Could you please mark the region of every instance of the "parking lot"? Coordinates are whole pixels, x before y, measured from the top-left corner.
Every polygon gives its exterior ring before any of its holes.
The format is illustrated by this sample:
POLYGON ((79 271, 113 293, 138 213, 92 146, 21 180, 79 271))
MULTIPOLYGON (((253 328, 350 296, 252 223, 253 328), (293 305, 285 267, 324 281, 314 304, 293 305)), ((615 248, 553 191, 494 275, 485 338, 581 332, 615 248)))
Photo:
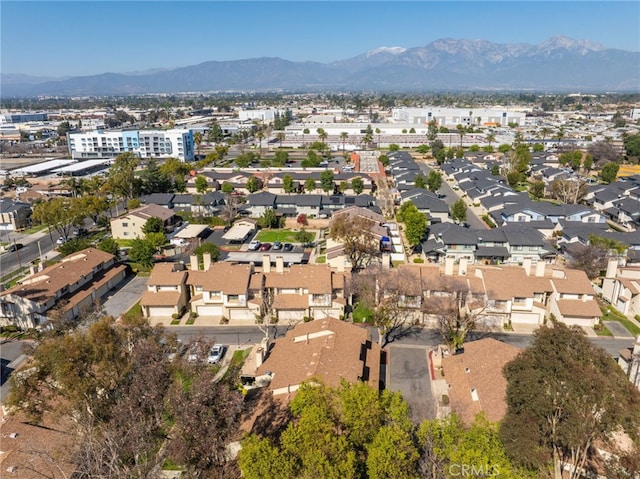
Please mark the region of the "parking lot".
POLYGON ((116 289, 107 294, 104 306, 106 313, 112 317, 117 318, 126 312, 140 299, 146 288, 148 277, 130 276, 121 282, 116 289))

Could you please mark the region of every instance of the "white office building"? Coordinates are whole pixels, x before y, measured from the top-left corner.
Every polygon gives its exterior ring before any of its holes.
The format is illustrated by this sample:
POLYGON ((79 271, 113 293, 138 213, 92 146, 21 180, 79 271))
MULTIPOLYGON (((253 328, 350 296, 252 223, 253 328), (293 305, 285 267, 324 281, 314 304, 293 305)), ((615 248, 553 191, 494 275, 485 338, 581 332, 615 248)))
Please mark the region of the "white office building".
POLYGON ((396 108, 392 109, 392 118, 394 122, 417 124, 427 124, 432 121, 436 121, 439 126, 454 127, 460 124, 464 126, 483 127, 488 127, 509 126, 509 124, 515 124, 519 126, 524 126, 526 113, 502 109, 472 108, 453 108, 425 107, 423 108, 396 108))
POLYGON ((194 140, 192 131, 185 129, 172 129, 170 130, 116 131, 105 132, 100 130, 90 132, 70 134, 68 142, 71 156, 75 159, 88 159, 111 158, 126 152, 132 152, 141 158, 176 158, 186 162, 194 161, 194 140))

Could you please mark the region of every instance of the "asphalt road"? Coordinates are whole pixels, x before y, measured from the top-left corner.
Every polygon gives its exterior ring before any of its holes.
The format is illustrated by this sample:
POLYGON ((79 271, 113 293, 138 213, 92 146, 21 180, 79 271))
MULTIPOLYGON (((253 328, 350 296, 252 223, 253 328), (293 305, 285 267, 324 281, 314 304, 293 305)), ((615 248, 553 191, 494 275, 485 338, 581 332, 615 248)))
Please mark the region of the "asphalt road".
POLYGON ((434 419, 436 410, 431 387, 428 358, 428 352, 430 348, 393 343, 387 347, 388 351, 387 390, 400 392, 404 399, 410 404, 412 418, 415 423, 419 423, 426 419, 434 419))
MULTIPOLYGON (((442 185, 438 191, 439 194, 444 195, 443 200, 447 205, 451 206, 456 200, 460 199, 460 195, 450 187, 443 177, 442 185)), ((477 217, 475 213, 469 208, 467 210, 467 223, 471 229, 487 229, 487 227, 481 219, 477 217)), ((416 161, 427 178, 429 173, 433 168, 428 165, 423 161, 416 161)))

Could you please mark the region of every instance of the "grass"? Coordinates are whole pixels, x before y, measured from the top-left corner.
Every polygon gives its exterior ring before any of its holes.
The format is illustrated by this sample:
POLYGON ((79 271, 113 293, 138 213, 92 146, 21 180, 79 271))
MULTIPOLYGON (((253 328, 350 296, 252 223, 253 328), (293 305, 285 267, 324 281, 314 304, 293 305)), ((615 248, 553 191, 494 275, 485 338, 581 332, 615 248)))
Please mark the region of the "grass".
POLYGON ((238 350, 234 351, 233 355, 231 359, 231 367, 236 366, 241 366, 250 353, 251 352, 251 348, 246 349, 238 350))
POLYGON ((606 326, 602 325, 601 325, 594 327, 594 329, 595 333, 599 336, 603 336, 612 337, 613 335, 606 326))
POLYGON ((123 316, 123 320, 132 320, 137 319, 142 317, 142 309, 140 305, 140 301, 137 301, 123 316))
POLYGON ((326 263, 326 256, 320 256, 316 258, 315 262, 319 264, 323 264, 326 263))
POLYGON ((296 232, 291 230, 283 229, 262 229, 258 234, 256 239, 262 242, 268 242, 272 243, 276 241, 285 242, 295 242, 296 232))
POLYGON ((26 229, 22 231, 20 231, 20 233, 25 234, 31 234, 39 232, 43 230, 47 229, 47 225, 37 225, 26 229))
POLYGON ((359 303, 353 311, 352 317, 354 323, 363 323, 368 322, 373 315, 373 311, 359 303))

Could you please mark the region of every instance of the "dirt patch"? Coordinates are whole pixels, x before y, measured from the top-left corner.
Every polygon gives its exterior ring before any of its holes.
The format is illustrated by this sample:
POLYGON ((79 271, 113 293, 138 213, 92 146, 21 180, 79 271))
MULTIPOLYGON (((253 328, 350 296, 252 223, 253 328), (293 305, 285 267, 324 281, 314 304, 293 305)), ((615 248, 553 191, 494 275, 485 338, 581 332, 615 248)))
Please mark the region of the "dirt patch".
POLYGON ((298 224, 296 218, 286 218, 285 225, 285 229, 298 230, 303 228, 307 230, 314 230, 328 228, 330 221, 329 219, 308 219, 308 225, 304 226, 298 224))

